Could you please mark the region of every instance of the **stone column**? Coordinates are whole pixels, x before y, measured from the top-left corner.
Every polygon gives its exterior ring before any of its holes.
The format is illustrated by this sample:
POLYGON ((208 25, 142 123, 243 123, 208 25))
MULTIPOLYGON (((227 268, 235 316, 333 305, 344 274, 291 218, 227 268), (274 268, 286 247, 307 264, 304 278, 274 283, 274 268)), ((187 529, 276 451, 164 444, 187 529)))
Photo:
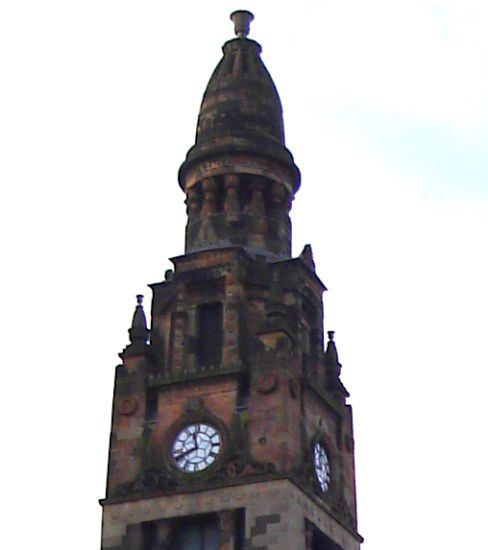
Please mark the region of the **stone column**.
POLYGON ((283 185, 274 181, 272 188, 272 204, 273 216, 277 218, 282 218, 286 214, 285 201, 285 197, 286 191, 283 185))
POLYGON ((187 214, 190 222, 194 221, 194 219, 198 216, 200 212, 201 202, 201 194, 200 190, 197 185, 196 185, 189 188, 187 192, 186 204, 187 208, 187 214))
POLYGON ((202 181, 203 199, 203 203, 201 211, 202 216, 204 220, 207 220, 210 216, 216 212, 217 188, 217 184, 215 178, 207 178, 202 181))
POLYGON ((251 198, 249 206, 249 213, 252 217, 250 234, 251 246, 258 248, 264 248, 265 244, 265 237, 267 229, 265 205, 263 191, 263 182, 258 178, 253 178, 251 185, 251 198))
POLYGON ((213 178, 207 178, 202 181, 203 201, 201 209, 201 224, 198 233, 197 241, 194 244, 198 247, 206 246, 217 242, 217 235, 214 229, 212 219, 217 210, 217 181, 213 178))
POLYGON ((224 211, 226 214, 227 220, 231 222, 238 220, 240 209, 238 193, 239 180, 239 176, 236 174, 229 174, 224 177, 225 194, 224 211))
POLYGON ((177 294, 176 305, 176 310, 172 316, 172 356, 172 372, 180 372, 185 362, 185 341, 186 319, 185 302, 183 293, 180 290, 177 294))

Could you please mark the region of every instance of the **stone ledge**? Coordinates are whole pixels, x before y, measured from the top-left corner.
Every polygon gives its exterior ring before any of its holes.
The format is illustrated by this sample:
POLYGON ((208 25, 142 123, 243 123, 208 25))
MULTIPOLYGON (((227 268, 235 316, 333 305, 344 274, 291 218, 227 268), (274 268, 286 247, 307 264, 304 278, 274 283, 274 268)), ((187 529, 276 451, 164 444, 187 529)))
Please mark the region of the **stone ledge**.
POLYGON ((164 386, 173 384, 184 383, 191 381, 233 375, 245 372, 245 369, 243 365, 235 365, 222 368, 221 367, 207 368, 199 370, 180 372, 182 373, 173 373, 165 375, 156 376, 148 378, 148 386, 153 387, 164 386))

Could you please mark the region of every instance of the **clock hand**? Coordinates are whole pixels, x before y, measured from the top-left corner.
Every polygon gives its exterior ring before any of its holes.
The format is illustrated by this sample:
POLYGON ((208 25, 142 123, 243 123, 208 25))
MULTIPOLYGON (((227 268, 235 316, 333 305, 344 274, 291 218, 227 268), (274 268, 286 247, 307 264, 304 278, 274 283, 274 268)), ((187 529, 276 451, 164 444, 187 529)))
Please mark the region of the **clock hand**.
POLYGON ((184 457, 193 452, 198 448, 196 447, 193 448, 188 450, 177 455, 174 456, 175 460, 179 460, 179 459, 184 457))

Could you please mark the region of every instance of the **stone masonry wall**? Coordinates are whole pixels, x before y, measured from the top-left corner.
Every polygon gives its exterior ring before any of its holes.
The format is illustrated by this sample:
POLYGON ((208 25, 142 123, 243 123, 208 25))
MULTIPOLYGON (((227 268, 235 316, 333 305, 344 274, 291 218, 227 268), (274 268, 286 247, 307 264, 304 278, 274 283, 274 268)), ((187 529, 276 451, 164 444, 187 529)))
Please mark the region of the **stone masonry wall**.
POLYGON ((172 518, 205 513, 246 508, 246 550, 305 550, 305 518, 312 522, 345 550, 359 550, 359 543, 352 534, 325 512, 323 508, 288 480, 277 480, 234 487, 230 487, 207 491, 152 498, 143 500, 105 505, 102 538, 102 550, 122 550, 124 538, 127 534, 129 526, 162 518, 172 518))

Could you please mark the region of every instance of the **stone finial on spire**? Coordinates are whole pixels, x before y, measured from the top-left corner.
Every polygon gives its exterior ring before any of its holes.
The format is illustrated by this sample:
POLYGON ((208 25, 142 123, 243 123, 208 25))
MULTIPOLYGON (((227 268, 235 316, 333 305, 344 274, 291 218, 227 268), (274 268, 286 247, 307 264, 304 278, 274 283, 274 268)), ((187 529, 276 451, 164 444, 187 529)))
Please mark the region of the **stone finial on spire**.
MULTIPOLYGON (((137 337, 139 331, 147 331, 147 323, 142 303, 144 296, 139 293, 136 297, 137 301, 137 305, 135 309, 132 321, 131 329, 134 333, 134 336, 137 337)), ((131 335, 131 342, 132 340, 132 333, 131 335)))
POLYGON ((308 245, 305 245, 300 255, 300 257, 311 270, 315 272, 315 264, 311 244, 306 244, 308 245))
POLYGON ((230 15, 230 19, 234 22, 235 33, 238 38, 246 38, 250 31, 250 24, 254 18, 254 15, 250 12, 246 10, 237 10, 230 15))
POLYGON ((325 360, 327 365, 337 367, 338 374, 340 374, 340 370, 341 366, 339 362, 338 357, 337 349, 334 340, 335 331, 329 331, 327 333, 329 339, 326 350, 325 355, 325 360))
POLYGON ((342 383, 340 378, 342 366, 339 361, 338 354, 334 339, 335 331, 328 331, 327 333, 329 339, 324 357, 324 363, 326 371, 326 381, 327 389, 338 396, 343 400, 350 395, 342 383))
POLYGON ((145 352, 148 343, 149 335, 146 318, 143 306, 143 295, 139 294, 136 296, 137 304, 133 315, 131 327, 129 330, 129 335, 130 343, 124 351, 124 354, 129 355, 137 355, 145 352))

